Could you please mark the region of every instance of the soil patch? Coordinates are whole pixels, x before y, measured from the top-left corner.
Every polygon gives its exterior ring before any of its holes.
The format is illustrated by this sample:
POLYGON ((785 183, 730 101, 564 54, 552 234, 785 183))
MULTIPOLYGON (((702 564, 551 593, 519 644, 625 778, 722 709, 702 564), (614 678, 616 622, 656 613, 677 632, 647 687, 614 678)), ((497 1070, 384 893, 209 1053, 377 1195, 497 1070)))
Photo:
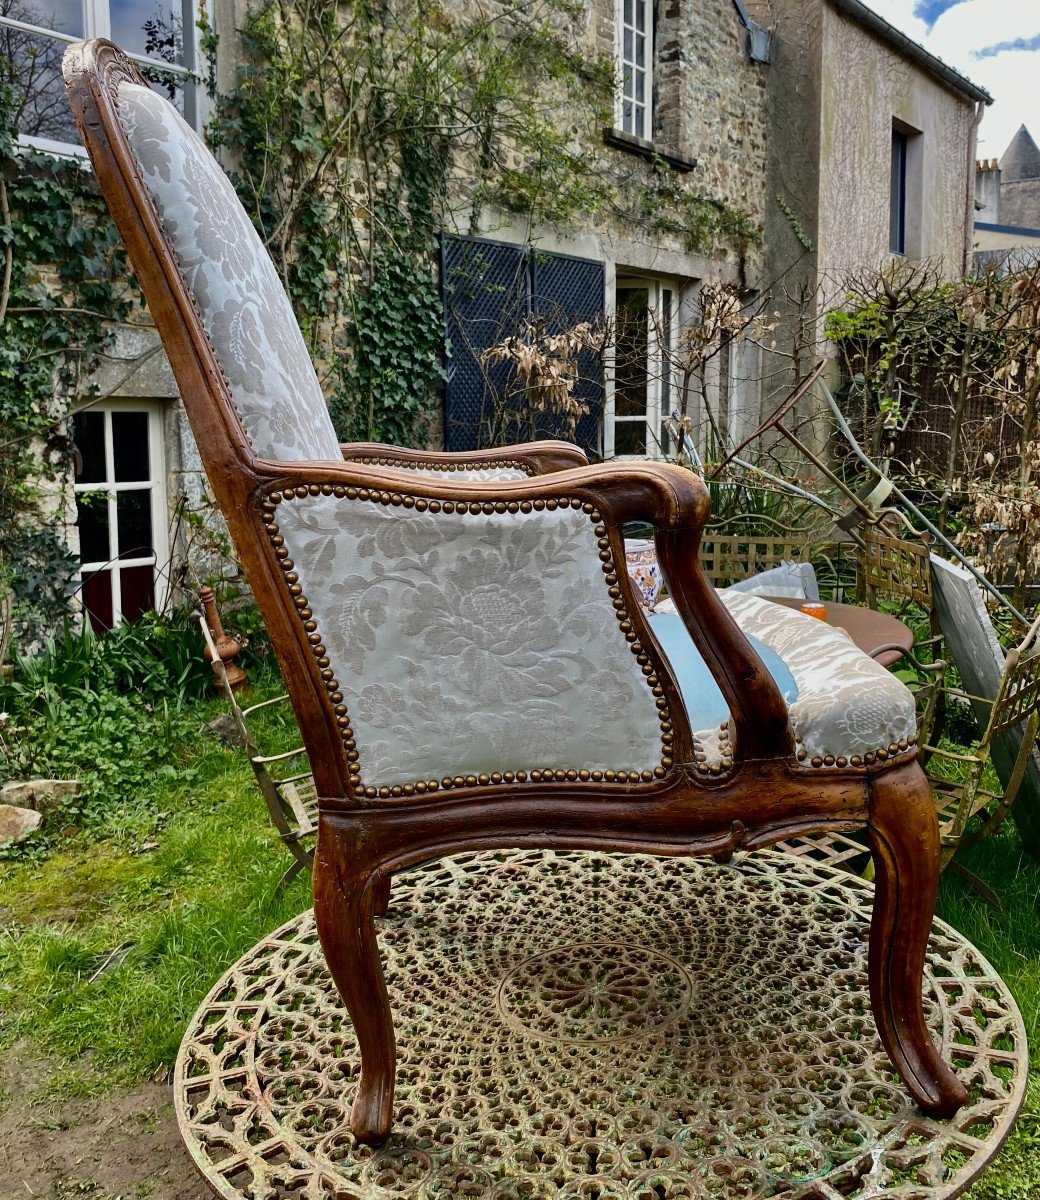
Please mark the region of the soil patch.
POLYGON ((113 1090, 92 1097, 56 1098, 47 1091, 58 1066, 38 1056, 24 1041, 0 1054, 0 1196, 5 1200, 71 1200, 82 1197, 92 1200, 213 1200, 182 1143, 177 1126, 170 1084, 147 1083, 126 1091, 113 1090))

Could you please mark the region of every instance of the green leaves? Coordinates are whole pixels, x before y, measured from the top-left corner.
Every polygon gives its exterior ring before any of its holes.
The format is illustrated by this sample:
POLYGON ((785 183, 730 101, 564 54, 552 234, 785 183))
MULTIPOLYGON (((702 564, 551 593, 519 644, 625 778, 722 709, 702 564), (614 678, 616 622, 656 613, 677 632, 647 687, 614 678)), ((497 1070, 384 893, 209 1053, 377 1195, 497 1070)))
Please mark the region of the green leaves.
POLYGON ((35 638, 66 615, 75 565, 63 538, 61 506, 41 504, 41 481, 57 479, 66 473, 71 445, 63 427, 74 401, 83 396, 87 379, 113 337, 113 323, 126 319, 136 299, 121 245, 90 173, 77 164, 16 147, 13 101, 10 89, 0 91, 0 247, 10 252, 10 287, 0 302, 0 527, 4 532, 0 556, 0 587, 9 587, 14 595, 17 632, 23 640, 35 638))

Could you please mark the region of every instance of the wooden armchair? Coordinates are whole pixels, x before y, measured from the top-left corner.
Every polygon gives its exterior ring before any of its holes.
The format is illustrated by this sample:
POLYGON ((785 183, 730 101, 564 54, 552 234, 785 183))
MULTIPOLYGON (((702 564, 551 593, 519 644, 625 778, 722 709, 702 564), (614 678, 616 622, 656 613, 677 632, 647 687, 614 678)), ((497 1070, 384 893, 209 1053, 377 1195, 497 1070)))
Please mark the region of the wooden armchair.
MULTIPOLYGON (((691 471, 660 463, 571 466, 579 456, 558 446, 513 447, 479 459, 447 460, 383 447, 341 448, 278 276, 229 183, 204 145, 113 44, 95 40, 70 47, 63 66, 75 117, 169 356, 213 489, 266 622, 306 744, 318 795, 319 827, 314 876, 315 913, 325 957, 358 1034, 362 1062, 350 1122, 358 1139, 378 1144, 391 1130, 395 1069, 394 1032, 372 918, 385 908, 392 873, 424 860, 476 848, 539 846, 722 857, 808 831, 867 828, 878 880, 869 948, 870 995, 880 1037, 912 1096, 931 1114, 952 1114, 967 1095, 928 1037, 922 1009, 922 971, 938 876, 938 829, 929 785, 915 759, 912 701, 901 684, 864 656, 853 686, 820 687, 794 724, 776 683, 698 566, 698 541, 710 511, 706 488, 691 471), (701 655, 731 717, 699 737, 695 696, 685 697, 626 575, 620 526, 634 520, 650 522, 691 655, 701 655), (469 469, 513 470, 511 478, 465 479, 469 469)), ((781 646, 792 626, 760 613, 781 646)))

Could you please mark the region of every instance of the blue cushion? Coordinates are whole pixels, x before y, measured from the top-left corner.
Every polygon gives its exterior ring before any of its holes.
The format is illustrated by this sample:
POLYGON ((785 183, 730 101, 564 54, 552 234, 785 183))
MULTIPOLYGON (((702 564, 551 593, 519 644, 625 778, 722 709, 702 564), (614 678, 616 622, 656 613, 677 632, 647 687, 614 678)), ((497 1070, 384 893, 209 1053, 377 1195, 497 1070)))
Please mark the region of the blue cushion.
MULTIPOLYGON (((647 612, 649 622, 675 674, 694 731, 716 728, 730 717, 729 709, 715 680, 692 640, 679 614, 647 612)), ((797 698, 798 689, 790 670, 776 653, 753 636, 747 636, 789 705, 797 698)))

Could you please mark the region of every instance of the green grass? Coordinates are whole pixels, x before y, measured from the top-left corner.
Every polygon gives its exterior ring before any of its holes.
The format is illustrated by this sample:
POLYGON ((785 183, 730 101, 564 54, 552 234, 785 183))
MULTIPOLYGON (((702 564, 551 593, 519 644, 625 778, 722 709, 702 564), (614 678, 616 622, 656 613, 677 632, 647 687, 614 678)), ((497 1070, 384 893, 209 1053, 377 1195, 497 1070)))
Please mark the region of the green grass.
MULTIPOLYGON (((994 888, 1007 910, 1002 915, 985 902, 968 883, 948 872, 943 876, 937 914, 967 937, 994 966, 1012 992, 1021 1011, 1031 1049, 1040 1046, 1040 862, 1021 851, 1014 828, 1008 825, 1003 832, 964 853, 963 862, 994 888)), ((967 1193, 971 1200, 1038 1200, 1040 1190, 1040 1063, 1033 1063, 1023 1114, 998 1160, 967 1193)))
POLYGON ((92 1088, 136 1081, 172 1064, 186 1021, 222 971, 258 939, 309 904, 309 877, 301 876, 283 896, 275 899, 275 888, 289 860, 272 829, 243 752, 222 743, 202 725, 226 707, 216 700, 194 706, 181 743, 170 751, 171 771, 155 770, 145 796, 135 795, 100 816, 94 803, 89 827, 62 838, 43 855, 32 852, 6 863, 0 890, 0 1014, 0 1044, 29 1034, 40 1048, 72 1062, 82 1058, 92 1088))
MULTIPOLYGON (((224 744, 202 726, 225 709, 221 700, 197 702, 148 727, 138 748, 128 744, 121 726, 100 744, 111 761, 93 762, 103 751, 66 732, 54 753, 68 753, 76 766, 93 763, 90 794, 78 808, 48 817, 45 837, 0 864, 0 1045, 26 1037, 65 1064, 52 1086, 65 1094, 92 1092, 137 1082, 172 1066, 186 1022, 219 975, 255 942, 310 903, 309 878, 301 875, 283 897, 275 898, 275 888, 290 859, 272 829, 242 750, 224 744), (142 760, 129 769, 116 760, 129 753, 142 760)), ((1011 827, 966 855, 965 863, 989 882, 1005 901, 1006 914, 995 912, 963 881, 949 874, 943 880, 938 913, 977 945, 1006 981, 1019 1004, 1032 1045, 1040 1044, 1040 863, 1021 852, 1011 827)), ((1001 1156, 969 1193, 972 1200, 1036 1200, 1040 1195, 1040 1074, 1034 1072, 1022 1118, 1001 1156)), ((260 727, 263 742, 275 750, 286 748, 294 736, 290 716, 278 708, 265 711, 260 727)), ((278 684, 268 676, 258 685, 255 700, 273 694, 278 684)))

